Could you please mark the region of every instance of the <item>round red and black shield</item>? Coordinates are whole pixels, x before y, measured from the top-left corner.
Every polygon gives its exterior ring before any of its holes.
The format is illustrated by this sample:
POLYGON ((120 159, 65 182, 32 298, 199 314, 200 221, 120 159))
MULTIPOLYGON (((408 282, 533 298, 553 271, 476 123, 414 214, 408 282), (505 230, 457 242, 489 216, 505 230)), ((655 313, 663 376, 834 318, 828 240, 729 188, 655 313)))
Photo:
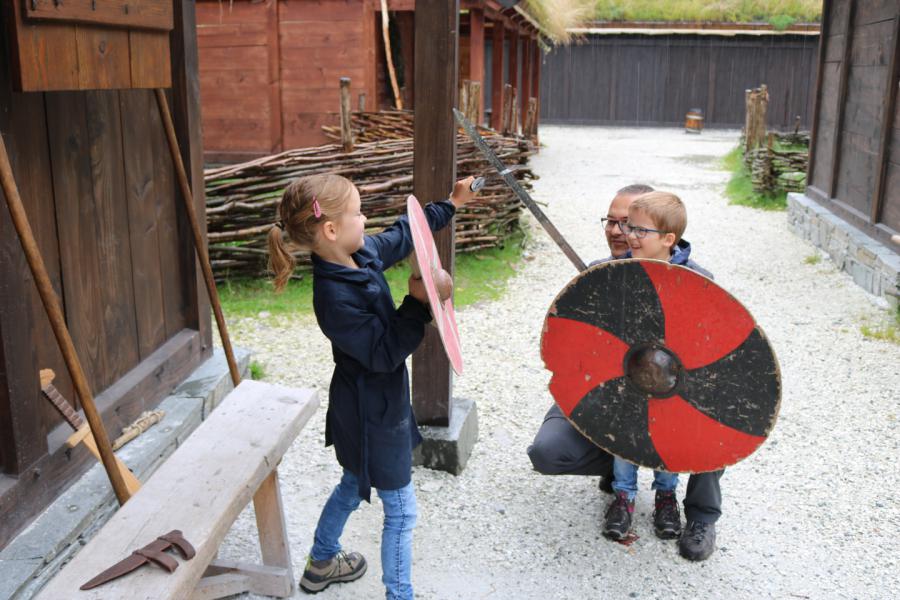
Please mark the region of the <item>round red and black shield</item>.
POLYGON ((582 272, 562 290, 553 303, 544 322, 541 351, 546 368, 551 371, 550 392, 571 423, 591 441, 615 455, 642 466, 673 472, 702 472, 718 470, 751 455, 765 440, 775 423, 780 405, 781 384, 778 363, 767 339, 748 311, 733 297, 709 279, 686 268, 659 261, 631 259, 608 262, 582 272))

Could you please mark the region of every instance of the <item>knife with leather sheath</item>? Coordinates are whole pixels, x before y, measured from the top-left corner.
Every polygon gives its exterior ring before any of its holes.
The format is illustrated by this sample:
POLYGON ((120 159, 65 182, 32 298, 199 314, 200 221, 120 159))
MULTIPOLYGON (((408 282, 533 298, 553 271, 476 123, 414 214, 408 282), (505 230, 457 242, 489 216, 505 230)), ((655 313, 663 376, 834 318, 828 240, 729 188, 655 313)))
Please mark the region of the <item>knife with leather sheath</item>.
POLYGON ((129 556, 104 571, 81 586, 80 590, 88 590, 99 586, 129 573, 148 563, 156 564, 170 573, 175 571, 178 565, 177 561, 164 551, 174 547, 184 560, 191 560, 196 554, 194 547, 183 537, 181 530, 173 530, 168 533, 159 537, 149 544, 135 551, 129 556))

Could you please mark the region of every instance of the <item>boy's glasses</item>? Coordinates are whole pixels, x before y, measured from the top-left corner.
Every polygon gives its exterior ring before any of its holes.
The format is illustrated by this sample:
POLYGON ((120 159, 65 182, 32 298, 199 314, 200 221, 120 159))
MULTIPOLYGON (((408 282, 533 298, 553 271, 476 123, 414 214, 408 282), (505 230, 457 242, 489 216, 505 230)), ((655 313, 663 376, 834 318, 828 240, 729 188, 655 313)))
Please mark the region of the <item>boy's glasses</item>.
POLYGON ((623 234, 627 236, 633 234, 638 239, 644 239, 649 232, 652 232, 660 234, 667 233, 660 230, 637 226, 630 225, 626 222, 619 221, 618 225, 623 234))

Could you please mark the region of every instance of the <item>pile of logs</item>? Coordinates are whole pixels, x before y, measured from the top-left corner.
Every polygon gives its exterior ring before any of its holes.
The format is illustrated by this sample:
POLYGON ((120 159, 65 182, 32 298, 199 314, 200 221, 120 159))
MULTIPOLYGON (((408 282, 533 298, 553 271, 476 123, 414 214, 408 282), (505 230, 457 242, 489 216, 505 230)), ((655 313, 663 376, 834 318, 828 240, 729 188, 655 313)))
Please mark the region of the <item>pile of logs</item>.
MULTIPOLYGON (((409 138, 413 138, 413 120, 414 110, 389 110, 377 112, 353 112, 351 119, 354 143, 362 143, 409 138)), ((327 137, 335 141, 341 141, 341 126, 323 126, 322 129, 327 137)))
MULTIPOLYGON (((352 152, 344 152, 339 144, 292 150, 240 164, 207 170, 205 174, 209 251, 216 279, 265 276, 267 260, 266 236, 276 220, 275 211, 283 190, 292 179, 305 175, 331 173, 342 175, 352 180, 360 191, 363 211, 368 218, 367 233, 376 233, 404 214, 406 197, 413 192, 413 141, 411 137, 385 140, 394 124, 390 117, 404 112, 391 110, 382 121, 371 120, 381 142, 357 142, 352 152)), ((495 246, 517 228, 521 210, 520 203, 498 176, 492 176, 493 170, 468 138, 460 136, 457 141, 457 176, 488 175, 486 184, 476 200, 456 214, 456 247, 458 251, 467 252, 495 246)), ((505 164, 515 168, 515 175, 527 188, 534 177, 528 166, 528 158, 536 149, 526 140, 498 135, 485 130, 485 139, 505 164)), ((301 267, 310 265, 308 255, 298 250, 295 254, 301 267)))

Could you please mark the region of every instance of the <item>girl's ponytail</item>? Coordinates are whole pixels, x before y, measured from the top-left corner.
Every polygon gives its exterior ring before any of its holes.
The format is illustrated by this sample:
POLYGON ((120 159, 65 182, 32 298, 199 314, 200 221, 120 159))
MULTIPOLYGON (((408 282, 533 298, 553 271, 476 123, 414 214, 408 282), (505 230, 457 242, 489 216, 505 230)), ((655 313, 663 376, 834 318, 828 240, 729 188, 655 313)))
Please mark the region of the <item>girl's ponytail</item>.
POLYGON ((268 265, 269 269, 274 275, 274 283, 275 291, 279 292, 283 291, 295 268, 296 262, 293 256, 289 251, 283 239, 283 230, 279 225, 275 225, 270 230, 268 236, 268 242, 269 258, 268 265))

